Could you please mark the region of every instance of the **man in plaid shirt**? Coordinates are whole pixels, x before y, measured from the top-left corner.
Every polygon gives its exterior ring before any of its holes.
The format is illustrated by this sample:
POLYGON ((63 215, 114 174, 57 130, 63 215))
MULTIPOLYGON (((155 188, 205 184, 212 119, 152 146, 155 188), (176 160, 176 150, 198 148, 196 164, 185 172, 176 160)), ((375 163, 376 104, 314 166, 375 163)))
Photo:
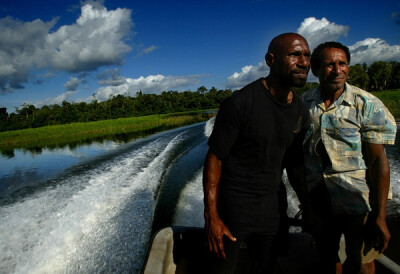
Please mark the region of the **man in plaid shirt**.
POLYGON ((396 124, 394 118, 380 100, 369 93, 346 83, 349 72, 350 53, 347 47, 335 42, 328 42, 317 46, 311 57, 312 73, 319 78, 320 86, 303 94, 302 99, 309 109, 311 120, 304 142, 304 149, 307 183, 310 195, 309 211, 313 221, 310 225, 316 239, 321 261, 321 273, 334 273, 342 269, 338 254, 340 239, 343 232, 345 237, 347 258, 343 266, 343 271, 347 273, 375 273, 374 261, 387 247, 390 237, 386 222, 386 206, 390 185, 390 173, 389 162, 385 153, 384 144, 395 144, 396 124))

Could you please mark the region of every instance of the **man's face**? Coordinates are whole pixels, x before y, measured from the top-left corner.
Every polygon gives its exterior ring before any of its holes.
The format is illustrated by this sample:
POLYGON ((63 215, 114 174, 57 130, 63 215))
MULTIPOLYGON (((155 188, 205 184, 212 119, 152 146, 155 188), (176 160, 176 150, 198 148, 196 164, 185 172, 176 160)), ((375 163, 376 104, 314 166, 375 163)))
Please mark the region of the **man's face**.
POLYGON ((305 85, 307 80, 307 76, 310 69, 310 56, 311 54, 308 45, 306 41, 300 37, 296 36, 292 37, 288 36, 282 44, 282 48, 279 53, 274 56, 274 68, 270 69, 275 69, 277 76, 281 81, 283 83, 292 87, 301 87, 305 85))
POLYGON ((318 72, 319 81, 321 86, 325 91, 330 92, 335 92, 343 89, 348 77, 349 72, 348 61, 345 53, 342 49, 336 48, 326 48, 322 53, 321 66, 318 72))

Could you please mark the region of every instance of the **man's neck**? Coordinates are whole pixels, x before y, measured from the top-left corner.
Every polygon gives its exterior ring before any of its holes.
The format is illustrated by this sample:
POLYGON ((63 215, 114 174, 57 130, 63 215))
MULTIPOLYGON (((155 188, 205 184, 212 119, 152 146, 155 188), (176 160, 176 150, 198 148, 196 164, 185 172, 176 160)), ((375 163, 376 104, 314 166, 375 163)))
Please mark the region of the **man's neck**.
POLYGON ((321 88, 321 96, 324 102, 325 108, 326 109, 328 109, 341 95, 344 91, 344 87, 341 89, 336 91, 332 90, 332 91, 325 88, 321 88))
POLYGON ((283 103, 291 103, 293 99, 293 92, 292 92, 290 87, 284 87, 281 85, 276 81, 270 77, 268 77, 262 79, 263 84, 270 93, 272 95, 280 102, 283 103))

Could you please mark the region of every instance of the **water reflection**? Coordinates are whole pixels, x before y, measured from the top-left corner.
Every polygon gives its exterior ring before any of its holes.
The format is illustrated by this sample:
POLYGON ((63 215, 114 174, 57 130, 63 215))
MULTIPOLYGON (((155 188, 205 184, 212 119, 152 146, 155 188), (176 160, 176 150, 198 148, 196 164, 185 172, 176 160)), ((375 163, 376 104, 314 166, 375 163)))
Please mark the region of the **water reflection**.
POLYGON ((18 149, 28 152, 34 155, 43 153, 43 149, 53 150, 56 149, 68 149, 73 150, 78 147, 85 145, 89 145, 93 143, 102 143, 111 141, 117 143, 128 143, 138 138, 144 137, 152 134, 176 128, 177 126, 182 127, 192 123, 195 121, 200 122, 208 120, 216 114, 216 110, 211 110, 209 111, 204 111, 198 112, 198 111, 183 113, 169 114, 166 118, 184 116, 193 116, 192 120, 188 120, 184 122, 181 121, 176 124, 173 123, 165 124, 148 129, 135 132, 114 134, 100 136, 87 138, 83 137, 79 140, 70 140, 66 139, 55 144, 46 144, 42 146, 36 146, 12 148, 0 147, 0 154, 4 157, 11 158, 15 157, 15 150, 18 149))
POLYGON ((37 186, 38 182, 44 182, 63 171, 71 167, 94 158, 107 152, 112 151, 124 144, 124 142, 106 141, 76 146, 68 146, 61 148, 41 148, 40 150, 30 151, 22 149, 15 149, 12 153, 13 157, 4 156, 0 158, 0 199, 4 198, 21 189, 32 186, 37 186))
POLYGON ((37 155, 45 152, 46 151, 55 151, 56 153, 60 150, 74 150, 83 146, 87 146, 93 144, 96 146, 98 144, 102 145, 111 142, 118 144, 128 143, 134 140, 155 132, 160 131, 160 128, 154 128, 156 129, 139 132, 131 133, 125 133, 114 135, 108 135, 100 137, 88 138, 73 142, 56 144, 57 145, 49 145, 45 147, 33 147, 16 149, 12 148, 11 149, 3 148, 0 149, 0 153, 2 157, 12 158, 16 156, 16 151, 20 151, 27 152, 33 155, 37 155))

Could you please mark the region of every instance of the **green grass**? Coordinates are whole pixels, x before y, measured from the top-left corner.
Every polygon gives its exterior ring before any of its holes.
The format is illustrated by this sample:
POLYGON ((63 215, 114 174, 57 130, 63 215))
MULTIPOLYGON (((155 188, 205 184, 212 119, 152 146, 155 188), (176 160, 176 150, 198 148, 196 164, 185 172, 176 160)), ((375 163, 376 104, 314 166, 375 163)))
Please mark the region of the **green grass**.
POLYGON ((396 89, 398 90, 390 90, 378 92, 370 92, 374 95, 380 99, 389 110, 396 119, 398 122, 400 119, 400 89, 396 89))
POLYGON ((0 151, 5 154, 10 153, 16 148, 21 148, 29 150, 39 150, 44 147, 53 148, 67 146, 65 145, 73 146, 84 143, 89 143, 96 140, 109 139, 113 139, 116 137, 121 140, 125 140, 164 130, 204 121, 216 114, 186 113, 168 114, 153 115, 138 117, 83 123, 75 123, 64 125, 57 125, 38 128, 4 132, 0 132, 0 151))

